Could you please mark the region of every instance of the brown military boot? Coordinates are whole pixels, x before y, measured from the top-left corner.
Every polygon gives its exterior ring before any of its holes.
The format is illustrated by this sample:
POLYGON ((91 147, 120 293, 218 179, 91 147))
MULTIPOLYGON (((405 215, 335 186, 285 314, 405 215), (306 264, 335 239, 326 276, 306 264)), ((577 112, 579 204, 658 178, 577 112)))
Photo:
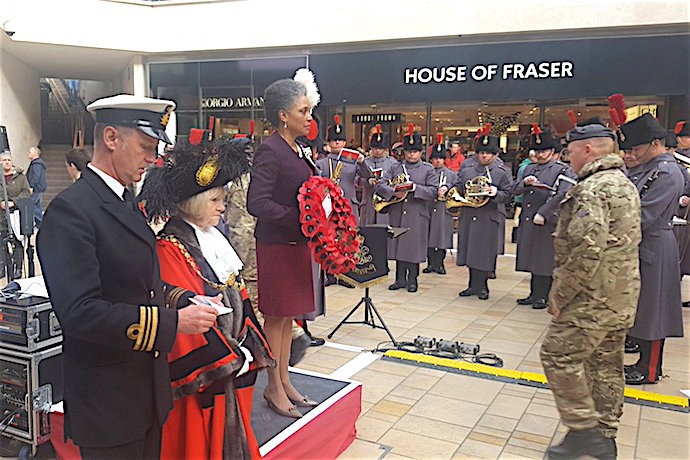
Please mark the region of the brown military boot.
POLYGON ((614 439, 605 437, 599 427, 586 430, 578 431, 569 430, 561 444, 548 448, 546 454, 546 458, 550 460, 567 460, 574 459, 585 456, 593 457, 602 460, 615 460, 617 457, 617 447, 614 439))

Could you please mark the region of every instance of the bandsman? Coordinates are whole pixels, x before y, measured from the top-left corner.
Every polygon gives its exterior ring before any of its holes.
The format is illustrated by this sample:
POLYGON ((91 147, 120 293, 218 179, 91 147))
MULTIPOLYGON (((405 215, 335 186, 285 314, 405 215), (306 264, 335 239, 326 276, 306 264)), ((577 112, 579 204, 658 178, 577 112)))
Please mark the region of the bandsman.
POLYGON ((427 267, 423 269, 424 274, 434 272, 442 275, 446 274, 444 263, 446 250, 453 247, 453 216, 446 208, 446 195, 451 185, 455 183, 457 176, 455 172, 445 166, 446 156, 446 149, 442 142, 442 135, 439 134, 436 145, 433 146, 430 156, 431 163, 434 168, 435 182, 438 188, 438 193, 431 203, 428 250, 427 251, 427 267))
POLYGON ((465 186, 467 182, 478 177, 484 177, 488 186, 480 193, 485 193, 488 199, 482 207, 465 207, 460 213, 458 229, 457 265, 469 267, 469 287, 458 294, 462 297, 476 295, 483 300, 489 299, 488 278, 490 273, 495 272, 497 255, 503 253, 503 239, 500 234, 505 227, 505 206, 511 199, 512 176, 503 163, 497 161, 497 155, 500 150, 498 137, 489 134, 487 130, 477 138, 476 156, 477 160, 468 165, 469 158, 463 163, 454 185, 461 195, 465 194, 465 186))
POLYGON ((388 155, 388 134, 381 132, 381 125, 377 124, 374 132, 371 136, 369 145, 371 150, 370 156, 365 159, 364 164, 371 170, 371 177, 362 180, 362 201, 360 209, 360 226, 376 224, 388 224, 388 215, 385 213, 377 213, 374 208, 372 200, 376 185, 382 180, 383 173, 399 162, 388 155))
POLYGON ((361 179, 367 180, 370 176, 370 170, 364 163, 364 156, 360 154, 353 160, 341 154, 346 145, 346 138, 345 127, 341 124, 338 116, 334 117, 335 124, 327 127, 326 139, 330 148, 330 152, 323 158, 319 159, 316 163, 320 171, 321 176, 330 178, 342 188, 344 195, 350 202, 356 218, 359 219, 359 202, 356 196, 355 182, 361 179))
POLYGON ((630 147, 632 153, 640 163, 640 168, 632 178, 640 196, 642 213, 641 221, 642 239, 639 249, 641 288, 635 321, 628 335, 637 341, 640 351, 640 358, 637 363, 626 368, 626 383, 633 385, 656 383, 662 375, 663 350, 665 337, 683 337, 678 245, 672 231, 672 219, 678 207, 679 199, 683 192, 684 181, 675 159, 667 150, 665 143, 666 133, 652 115, 648 113, 621 126, 624 143, 630 147))
MULTIPOLYGON (((350 202, 354 216, 359 223, 359 201, 356 195, 355 181, 368 180, 370 176, 369 168, 364 163, 364 156, 359 153, 354 161, 341 154, 346 145, 346 137, 345 128, 341 123, 338 115, 333 118, 335 123, 327 128, 326 138, 330 151, 326 156, 316 161, 317 168, 321 176, 330 178, 342 188, 344 195, 350 202)), ((336 280, 335 276, 328 274, 324 285, 329 286, 336 283, 349 288, 353 287, 343 280, 336 280)))
POLYGON ((679 121, 676 125, 674 131, 676 135, 677 139, 677 147, 676 151, 681 154, 690 157, 690 123, 683 121, 679 121))
POLYGON ((558 206, 564 195, 576 182, 575 176, 570 166, 554 159, 555 140, 550 129, 542 129, 535 123, 529 141, 529 149, 535 153, 535 162, 526 166, 521 178, 513 186, 512 191, 514 195, 522 195, 523 200, 517 236, 517 248, 516 271, 531 272, 530 292, 528 296, 517 300, 518 305, 531 305, 535 309, 543 309, 547 307, 547 300, 552 281, 554 259, 553 236, 558 218, 558 206))
POLYGON ((418 285, 419 264, 425 260, 428 245, 429 213, 429 204, 437 195, 437 189, 433 167, 421 159, 423 148, 421 137, 418 133, 414 133, 412 125, 403 140, 405 160, 392 166, 383 174, 382 181, 376 185, 376 193, 388 201, 399 201, 389 205, 389 225, 396 227, 409 228, 407 232, 392 240, 389 246, 389 258, 396 260, 396 282, 389 286, 390 291, 406 288, 408 292, 417 292, 418 285))

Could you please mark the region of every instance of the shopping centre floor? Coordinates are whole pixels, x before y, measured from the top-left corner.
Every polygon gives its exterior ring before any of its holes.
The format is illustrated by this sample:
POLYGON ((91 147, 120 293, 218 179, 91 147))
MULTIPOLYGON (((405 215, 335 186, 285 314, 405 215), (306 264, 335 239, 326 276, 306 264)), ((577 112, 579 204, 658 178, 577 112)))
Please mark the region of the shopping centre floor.
MULTIPOLYGON (((342 454, 341 459, 379 459, 542 458, 549 444, 559 443, 566 430, 560 421, 550 390, 465 375, 380 359, 353 359, 365 353, 337 345, 345 345, 369 351, 388 339, 386 331, 363 325, 344 325, 324 347, 311 347, 298 367, 326 374, 347 375, 363 384, 362 412, 357 423, 357 440, 342 454), (369 364, 359 370, 359 363, 369 364)), ((480 344, 481 352, 494 353, 504 360, 504 368, 543 373, 539 357, 539 348, 550 319, 546 311, 517 305, 515 300, 529 293, 529 275, 514 270, 514 245, 506 244, 507 255, 498 258, 497 279, 489 281, 490 299, 460 298, 457 293, 467 286, 468 268, 456 266, 453 256, 446 257, 447 275, 420 274, 418 292, 388 291, 386 283, 371 288, 371 298, 397 341, 412 341, 418 336, 480 344)), ((626 403, 617 439, 619 459, 690 459, 690 414, 652 407, 626 403)), ((690 389, 690 309, 683 309, 686 338, 667 339, 664 360, 665 378, 657 384, 636 388, 669 395, 682 396, 681 390, 690 389)), ((330 286, 327 291, 327 315, 310 324, 311 333, 325 338, 361 298, 365 290, 330 286)), ((690 279, 683 283, 684 300, 690 299, 690 279)), ((362 320, 362 307, 351 319, 362 320)), ((626 363, 633 361, 637 355, 626 355, 626 363)))

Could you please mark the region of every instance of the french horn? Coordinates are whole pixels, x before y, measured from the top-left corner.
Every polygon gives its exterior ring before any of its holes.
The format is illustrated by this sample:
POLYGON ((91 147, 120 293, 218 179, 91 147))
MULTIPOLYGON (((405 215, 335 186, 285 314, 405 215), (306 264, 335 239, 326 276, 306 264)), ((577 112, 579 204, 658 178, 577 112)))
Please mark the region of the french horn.
MULTIPOLYGON (((386 200, 378 194, 374 194, 372 200, 373 206, 376 212, 385 214, 389 211, 386 208, 390 205, 403 201, 407 197, 407 192, 405 192, 404 196, 400 198, 393 196, 390 200, 386 200)), ((399 185, 406 184, 410 182, 408 176, 402 173, 397 176, 389 181, 389 185, 394 186, 399 185)))
POLYGON ((446 209, 452 212, 456 211, 461 207, 469 207, 478 208, 483 206, 490 200, 489 191, 491 185, 489 179, 485 176, 478 176, 465 182, 465 193, 463 197, 455 186, 447 192, 446 205, 446 209))

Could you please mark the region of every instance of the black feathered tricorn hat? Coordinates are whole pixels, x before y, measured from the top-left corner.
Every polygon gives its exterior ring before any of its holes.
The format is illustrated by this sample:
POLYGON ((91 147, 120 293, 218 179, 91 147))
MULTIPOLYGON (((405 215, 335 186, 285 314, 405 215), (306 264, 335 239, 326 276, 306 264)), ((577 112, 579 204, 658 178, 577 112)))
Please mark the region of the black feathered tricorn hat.
POLYGON ((210 189, 222 186, 239 178, 250 170, 250 159, 253 152, 252 143, 245 139, 220 138, 213 141, 194 144, 183 141, 178 143, 164 158, 161 165, 148 170, 140 196, 141 206, 144 210, 148 220, 166 219, 177 213, 177 204, 186 199, 210 189))

